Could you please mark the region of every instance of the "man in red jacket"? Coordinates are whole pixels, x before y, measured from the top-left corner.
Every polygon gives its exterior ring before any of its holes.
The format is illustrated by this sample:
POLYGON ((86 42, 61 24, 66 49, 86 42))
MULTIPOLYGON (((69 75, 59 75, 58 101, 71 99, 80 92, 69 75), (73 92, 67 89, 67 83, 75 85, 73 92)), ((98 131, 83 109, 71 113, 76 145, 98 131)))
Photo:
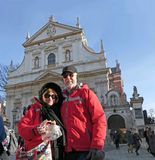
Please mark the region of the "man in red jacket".
POLYGON ((73 66, 66 66, 65 68, 64 66, 62 73, 64 85, 66 86, 66 88, 63 92, 63 95, 65 99, 62 105, 61 110, 62 121, 63 121, 67 134, 66 136, 67 140, 66 151, 66 160, 103 160, 104 158, 104 145, 106 134, 106 126, 107 126, 105 114, 103 110, 102 106, 98 98, 94 92, 85 84, 78 84, 77 76, 77 69, 73 66))

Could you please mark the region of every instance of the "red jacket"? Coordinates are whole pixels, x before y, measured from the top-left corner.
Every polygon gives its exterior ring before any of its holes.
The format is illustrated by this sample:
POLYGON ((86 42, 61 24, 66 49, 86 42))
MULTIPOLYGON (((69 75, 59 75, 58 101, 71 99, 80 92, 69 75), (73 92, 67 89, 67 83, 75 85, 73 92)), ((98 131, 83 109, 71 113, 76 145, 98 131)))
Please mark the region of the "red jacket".
POLYGON ((36 101, 36 102, 37 103, 33 104, 24 117, 23 116, 18 124, 18 130, 20 135, 25 141, 26 146, 26 150, 30 150, 38 145, 42 142, 42 139, 39 133, 38 133, 36 128, 40 125, 42 121, 41 114, 40 109, 41 111, 42 105, 38 102, 40 101, 36 101))
POLYGON ((105 114, 98 98, 94 92, 90 90, 86 84, 74 90, 71 94, 67 94, 66 90, 65 92, 64 90, 64 95, 65 99, 63 103, 61 108, 61 112, 62 120, 66 129, 67 133, 67 142, 66 151, 68 152, 73 150, 80 151, 87 151, 91 149, 99 149, 99 150, 103 149, 106 135, 106 119, 105 114))

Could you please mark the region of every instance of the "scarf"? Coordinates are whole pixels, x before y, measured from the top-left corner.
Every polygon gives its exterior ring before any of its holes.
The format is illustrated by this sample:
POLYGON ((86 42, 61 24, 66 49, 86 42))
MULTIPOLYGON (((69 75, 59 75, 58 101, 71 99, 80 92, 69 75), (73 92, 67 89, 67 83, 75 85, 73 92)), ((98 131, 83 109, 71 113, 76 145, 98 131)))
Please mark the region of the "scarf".
POLYGON ((62 139, 61 137, 57 140, 60 145, 60 143, 64 146, 66 144, 65 135, 65 130, 64 126, 61 121, 60 116, 60 107, 57 106, 57 104, 52 105, 54 106, 48 106, 46 103, 46 105, 44 104, 41 111, 42 115, 42 119, 45 120, 47 119, 48 120, 54 121, 55 120, 57 125, 59 125, 61 129, 63 135, 62 139))
POLYGON ((45 120, 47 119, 48 120, 54 121, 55 120, 57 124, 63 127, 63 125, 61 121, 60 114, 60 106, 59 109, 57 105, 49 106, 44 104, 41 111, 42 115, 42 119, 45 120))

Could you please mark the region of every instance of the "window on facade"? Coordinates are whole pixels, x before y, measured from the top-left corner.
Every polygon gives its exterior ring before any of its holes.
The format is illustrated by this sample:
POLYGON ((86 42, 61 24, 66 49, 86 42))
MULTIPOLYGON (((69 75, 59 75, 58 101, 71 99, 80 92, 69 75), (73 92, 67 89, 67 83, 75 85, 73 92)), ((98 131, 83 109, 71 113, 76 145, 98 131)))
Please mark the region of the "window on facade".
POLYGON ((110 98, 110 104, 111 106, 118 105, 118 97, 115 95, 111 95, 110 98))
POLYGON ((39 68, 39 57, 35 57, 34 62, 34 68, 39 68))
POLYGON ((53 53, 49 54, 48 59, 48 65, 53 64, 55 64, 55 55, 56 54, 53 53))
POLYGON ((66 50, 65 55, 65 61, 67 62, 71 60, 71 55, 70 50, 66 50))

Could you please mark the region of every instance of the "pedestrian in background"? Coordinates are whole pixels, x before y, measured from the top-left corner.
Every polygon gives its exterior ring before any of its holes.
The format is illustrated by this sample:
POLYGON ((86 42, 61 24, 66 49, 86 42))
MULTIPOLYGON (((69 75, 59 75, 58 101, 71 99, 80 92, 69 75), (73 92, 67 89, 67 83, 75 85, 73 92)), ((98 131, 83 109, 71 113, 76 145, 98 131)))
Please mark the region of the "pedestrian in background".
POLYGON ((114 136, 113 137, 114 143, 116 147, 116 149, 119 149, 120 139, 120 135, 119 131, 114 131, 114 136))
POLYGON ((133 134, 130 130, 128 131, 127 132, 127 141, 128 149, 128 153, 133 153, 133 134))
POLYGON ((98 98, 94 92, 90 89, 89 88, 87 84, 78 83, 78 73, 76 68, 72 65, 71 66, 67 66, 63 68, 62 75, 64 84, 66 88, 63 92, 63 95, 65 99, 62 105, 61 111, 62 119, 63 122, 67 133, 66 138, 67 138, 67 142, 65 150, 66 150, 66 160, 103 160, 104 158, 104 145, 106 134, 106 119, 104 111, 102 106, 98 98))
MULTIPOLYGON (((63 149, 65 140, 64 137, 64 131, 63 126, 61 122, 60 111, 61 105, 63 101, 63 98, 61 88, 55 83, 51 82, 44 85, 43 85, 39 92, 39 99, 35 98, 36 102, 27 110, 25 114, 21 119, 18 125, 18 130, 20 135, 24 140, 26 152, 26 156, 25 159, 34 160, 40 160, 44 159, 53 160, 63 160, 63 149)), ((19 159, 23 160, 24 158, 17 157, 17 159, 19 159)))
POLYGON ((149 153, 150 151, 150 147, 149 140, 149 136, 151 133, 151 128, 149 127, 150 128, 146 127, 144 132, 144 136, 147 144, 148 145, 147 150, 149 153))
POLYGON ((155 158, 155 135, 154 131, 151 131, 151 134, 149 136, 149 144, 150 148, 150 152, 155 158))
POLYGON ((133 144, 135 149, 136 155, 139 155, 139 152, 138 152, 140 148, 142 140, 141 139, 138 133, 139 132, 135 130, 134 134, 133 135, 133 144))

